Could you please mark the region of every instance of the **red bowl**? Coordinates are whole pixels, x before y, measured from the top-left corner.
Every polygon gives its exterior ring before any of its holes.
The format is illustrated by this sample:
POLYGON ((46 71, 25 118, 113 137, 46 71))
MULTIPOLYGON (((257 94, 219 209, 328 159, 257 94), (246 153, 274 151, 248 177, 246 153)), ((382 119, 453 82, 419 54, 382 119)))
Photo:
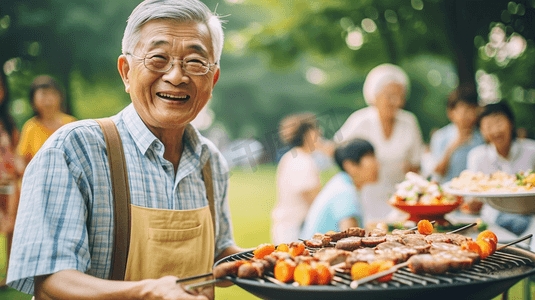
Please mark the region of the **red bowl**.
POLYGON ((461 198, 459 197, 457 202, 452 204, 440 205, 428 205, 418 204, 412 205, 406 204, 402 201, 398 201, 390 204, 398 209, 407 213, 410 215, 407 221, 412 221, 417 222, 423 219, 431 221, 435 220, 437 224, 441 226, 447 226, 452 224, 444 218, 444 215, 453 211, 459 207, 463 202, 461 198))

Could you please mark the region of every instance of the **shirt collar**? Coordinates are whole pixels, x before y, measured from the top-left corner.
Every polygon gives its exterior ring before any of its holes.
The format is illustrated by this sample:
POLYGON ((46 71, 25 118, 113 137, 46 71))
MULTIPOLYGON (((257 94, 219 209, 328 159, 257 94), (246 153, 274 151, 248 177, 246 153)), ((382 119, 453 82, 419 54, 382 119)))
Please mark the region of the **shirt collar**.
MULTIPOLYGON (((137 112, 132 103, 124 109, 123 117, 122 118, 136 145, 141 152, 145 155, 148 150, 151 146, 154 147, 157 153, 163 157, 164 148, 162 142, 153 134, 145 124, 137 112)), ((208 158, 208 146, 205 141, 196 128, 195 128, 190 124, 188 124, 185 129, 183 141, 185 151, 191 151, 200 161, 202 166, 208 158)))

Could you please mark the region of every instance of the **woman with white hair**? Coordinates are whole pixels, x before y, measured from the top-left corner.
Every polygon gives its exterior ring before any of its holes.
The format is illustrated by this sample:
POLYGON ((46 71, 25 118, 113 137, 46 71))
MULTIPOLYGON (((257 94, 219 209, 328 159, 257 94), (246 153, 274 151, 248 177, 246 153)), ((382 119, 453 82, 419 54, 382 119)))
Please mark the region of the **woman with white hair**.
POLYGON ((370 141, 374 147, 377 158, 380 164, 379 179, 377 183, 364 187, 362 193, 363 208, 368 225, 382 221, 395 221, 399 215, 388 205, 387 200, 394 191, 396 184, 404 180, 404 175, 409 171, 418 171, 422 147, 422 136, 417 119, 411 112, 402 110, 410 89, 410 84, 408 76, 400 67, 390 64, 383 64, 376 67, 369 72, 364 83, 363 92, 365 100, 369 106, 353 113, 335 135, 335 141, 339 143, 355 138, 361 138, 370 141))

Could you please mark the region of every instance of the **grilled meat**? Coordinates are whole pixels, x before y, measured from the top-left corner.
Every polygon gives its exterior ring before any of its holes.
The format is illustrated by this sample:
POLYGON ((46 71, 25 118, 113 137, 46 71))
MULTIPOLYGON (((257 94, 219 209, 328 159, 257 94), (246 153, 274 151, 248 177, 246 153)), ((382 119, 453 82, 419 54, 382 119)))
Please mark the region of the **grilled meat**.
POLYGON ((365 229, 364 229, 357 227, 351 227, 346 230, 345 231, 347 237, 364 237, 365 235, 365 229))
POLYGON ((392 235, 400 235, 415 234, 416 231, 412 230, 395 229, 392 231, 392 235))
POLYGON ((350 237, 344 238, 338 241, 336 244, 335 248, 338 249, 344 250, 351 251, 355 250, 361 247, 362 243, 362 237, 352 236, 350 237))
POLYGON ((331 265, 336 265, 345 261, 348 256, 350 256, 351 252, 339 249, 334 249, 330 248, 332 249, 323 249, 318 251, 314 254, 314 258, 315 258, 322 262, 325 262, 331 265))
POLYGON ((377 228, 375 228, 369 232, 367 236, 370 237, 379 237, 386 236, 387 232, 381 229, 377 228))
POLYGON ((386 242, 395 242, 402 243, 402 240, 401 235, 393 235, 387 234, 386 237, 386 242))
POLYGON ((428 243, 433 243, 437 242, 446 243, 451 243, 452 240, 451 239, 449 234, 439 233, 432 233, 432 234, 425 236, 425 241, 428 243))
POLYGON ((337 232, 331 231, 326 233, 323 235, 330 238, 332 242, 336 242, 343 238, 347 237, 347 235, 345 231, 341 232, 337 232))
POLYGON ((385 242, 386 242, 386 235, 384 236, 366 237, 362 238, 362 240, 361 241, 363 246, 368 247, 375 247, 379 244, 385 242))

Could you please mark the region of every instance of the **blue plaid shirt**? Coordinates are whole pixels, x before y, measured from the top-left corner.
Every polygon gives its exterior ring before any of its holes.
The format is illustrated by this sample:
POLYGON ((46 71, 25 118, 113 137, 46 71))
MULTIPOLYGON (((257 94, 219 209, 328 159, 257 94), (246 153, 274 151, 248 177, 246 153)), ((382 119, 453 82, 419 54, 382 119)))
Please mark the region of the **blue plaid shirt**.
MULTIPOLYGON (((67 269, 74 269, 101 278, 109 278, 113 241, 113 204, 110 175, 103 134, 98 124, 93 120, 83 120, 66 125, 52 135, 33 159, 25 171, 9 269, 8 280, 10 286, 28 294, 34 294, 34 276, 50 274, 67 269)), ((123 143, 130 184, 131 203, 138 206, 161 209, 190 210, 208 206, 205 187, 202 177, 202 167, 209 157, 212 168, 215 198, 216 222, 215 256, 234 244, 227 196, 229 172, 225 160, 215 146, 189 124, 186 129, 184 137, 184 148, 176 175, 172 164, 163 158, 164 146, 144 124, 131 104, 113 118, 123 143)))

